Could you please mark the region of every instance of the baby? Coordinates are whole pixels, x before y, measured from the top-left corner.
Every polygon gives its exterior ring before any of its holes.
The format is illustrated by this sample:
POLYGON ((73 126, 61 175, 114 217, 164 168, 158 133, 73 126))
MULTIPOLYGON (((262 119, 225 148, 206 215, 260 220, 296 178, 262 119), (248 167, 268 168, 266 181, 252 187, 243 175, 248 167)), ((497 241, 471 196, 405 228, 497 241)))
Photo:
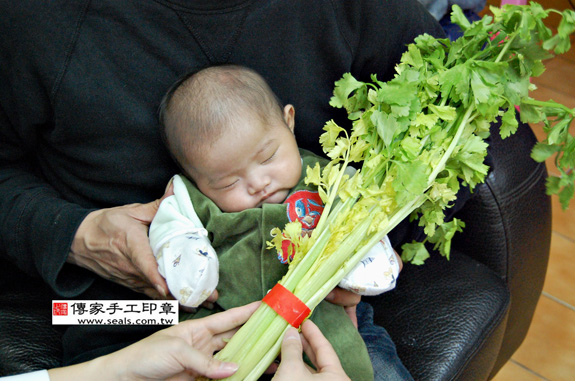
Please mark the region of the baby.
MULTIPOLYGON (((289 104, 283 107, 262 77, 249 69, 236 66, 217 66, 202 70, 177 82, 168 93, 162 106, 161 118, 168 148, 188 179, 192 180, 194 186, 223 212, 232 213, 260 207, 264 204, 285 204, 287 220, 284 215, 274 225, 281 228, 289 221, 299 220, 305 232, 311 232, 318 222, 323 206, 318 193, 312 190, 296 190, 305 170, 302 158, 310 158, 310 166, 322 159, 306 151, 298 149, 294 134, 294 107, 289 104)), ((186 188, 186 179, 178 175, 173 178, 175 194, 162 203, 150 230, 150 236, 161 274, 166 278, 171 293, 185 306, 198 307, 215 289, 219 278, 218 259, 207 237, 207 232, 197 215, 186 188)), ((361 295, 376 295, 393 288, 399 271, 399 260, 387 239, 367 254, 365 258, 339 285, 361 295)), ((285 264, 288 260, 286 252, 278 259, 285 264)))
MULTIPOLYGON (((287 271, 287 253, 280 253, 279 258, 266 248, 271 229, 296 220, 300 221, 304 230, 310 232, 315 228, 323 210, 323 205, 316 188, 305 184, 305 169, 319 162, 323 167, 328 161, 298 147, 294 136, 295 112, 293 105, 282 106, 263 78, 252 70, 243 67, 226 65, 211 67, 185 77, 172 86, 161 105, 160 114, 166 145, 183 172, 172 179, 174 194, 163 201, 150 227, 150 242, 158 263, 160 273, 166 278, 170 291, 183 305, 197 307, 217 288, 219 295, 216 308, 227 309, 261 299, 287 271)), ((315 309, 312 317, 326 335, 338 353, 346 371, 354 379, 373 379, 368 355, 363 341, 342 307, 323 302, 315 309)), ((362 295, 375 295, 394 288, 401 264, 386 238, 368 253, 364 259, 339 285, 362 295)), ((204 309, 199 309, 194 318, 213 313, 204 309)))

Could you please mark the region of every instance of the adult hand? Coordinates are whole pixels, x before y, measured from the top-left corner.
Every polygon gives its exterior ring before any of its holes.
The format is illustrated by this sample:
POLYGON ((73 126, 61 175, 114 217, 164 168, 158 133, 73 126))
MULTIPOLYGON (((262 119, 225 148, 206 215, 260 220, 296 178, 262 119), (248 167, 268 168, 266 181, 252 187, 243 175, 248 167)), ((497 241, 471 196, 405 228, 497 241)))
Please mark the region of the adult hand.
POLYGON ((185 321, 156 333, 132 345, 112 354, 84 363, 68 367, 49 370, 51 381, 75 379, 93 380, 162 380, 167 379, 192 380, 201 375, 217 379, 231 376, 238 368, 237 364, 221 362, 213 358, 213 353, 223 348, 228 340, 259 306, 260 302, 256 302, 248 305, 209 316, 201 319, 185 321))
POLYGON ((290 327, 284 337, 281 350, 281 362, 273 380, 280 381, 298 380, 302 381, 311 380, 325 380, 329 381, 350 380, 343 369, 336 353, 331 345, 318 328, 312 321, 306 320, 302 325, 302 339, 295 328, 290 327), (315 371, 304 363, 302 357, 302 349, 307 354, 316 369, 315 371))
POLYGON ((325 299, 330 302, 337 305, 343 306, 346 312, 357 329, 358 322, 357 324, 356 308, 357 304, 361 301, 361 296, 350 291, 337 287, 329 293, 325 299))
POLYGON ((68 262, 85 268, 92 271, 102 277, 154 298, 166 298, 168 288, 164 279, 157 270, 157 263, 154 257, 149 243, 148 234, 149 226, 159 207, 162 200, 173 193, 173 187, 169 185, 163 197, 147 204, 135 204, 99 210, 89 213, 79 227, 74 238, 68 258, 68 262))

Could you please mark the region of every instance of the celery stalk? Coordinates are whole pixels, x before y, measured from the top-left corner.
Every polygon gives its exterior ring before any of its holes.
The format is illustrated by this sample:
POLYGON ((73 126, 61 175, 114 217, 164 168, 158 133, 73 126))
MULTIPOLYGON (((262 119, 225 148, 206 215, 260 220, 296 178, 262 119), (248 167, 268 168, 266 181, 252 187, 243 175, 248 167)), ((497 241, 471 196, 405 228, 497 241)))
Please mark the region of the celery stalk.
MULTIPOLYGON (((384 83, 372 77, 374 83, 363 83, 346 74, 338 81, 330 105, 346 109, 353 123, 351 135, 333 122, 327 122, 321 144, 331 160, 333 174, 309 171, 306 180, 320 188, 325 206, 318 225, 303 247, 310 247, 306 253, 295 244, 299 237, 291 237, 297 251, 285 276, 279 282, 313 310, 373 246, 408 216, 417 216, 428 237, 444 255, 448 256, 451 236, 464 224, 441 221, 444 209, 450 207, 462 182, 471 188, 484 181, 487 171, 485 163, 487 127, 499 116, 502 120, 500 133, 504 137, 513 134, 517 127, 515 107, 521 105, 521 119, 530 122, 544 121, 549 138, 535 146, 531 157, 542 162, 554 153, 562 176, 548 180, 548 192, 558 194, 564 208, 575 194, 575 143, 567 128, 574 118, 575 111, 551 101, 541 102, 528 98, 529 77, 543 73, 541 60, 550 56, 550 52, 560 53, 570 49, 569 35, 575 31, 575 11, 565 10, 557 36, 547 30, 542 21, 549 13, 533 2, 528 6, 508 6, 492 9, 495 16, 470 24, 459 7, 453 6, 452 20, 463 28, 464 36, 454 42, 423 35, 410 44, 397 67, 395 78, 384 83), (352 162, 364 163, 357 175, 350 179, 344 175, 345 167, 352 162)), ((288 323, 267 305, 263 304, 217 356, 220 360, 240 363, 240 368, 231 380, 256 380, 278 354, 288 323)), ((404 255, 410 251, 420 257, 406 256, 415 263, 422 263, 421 243, 404 245, 404 255)), ((281 251, 281 235, 270 244, 281 251)))

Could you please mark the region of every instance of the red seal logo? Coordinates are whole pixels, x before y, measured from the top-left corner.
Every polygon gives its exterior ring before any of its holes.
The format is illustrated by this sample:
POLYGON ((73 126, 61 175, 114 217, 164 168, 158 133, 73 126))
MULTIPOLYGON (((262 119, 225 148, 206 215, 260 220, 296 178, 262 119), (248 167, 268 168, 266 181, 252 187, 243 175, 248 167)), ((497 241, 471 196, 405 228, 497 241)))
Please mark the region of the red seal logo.
POLYGON ((67 316, 68 314, 68 304, 66 303, 58 302, 54 302, 53 305, 53 315, 56 316, 67 316))

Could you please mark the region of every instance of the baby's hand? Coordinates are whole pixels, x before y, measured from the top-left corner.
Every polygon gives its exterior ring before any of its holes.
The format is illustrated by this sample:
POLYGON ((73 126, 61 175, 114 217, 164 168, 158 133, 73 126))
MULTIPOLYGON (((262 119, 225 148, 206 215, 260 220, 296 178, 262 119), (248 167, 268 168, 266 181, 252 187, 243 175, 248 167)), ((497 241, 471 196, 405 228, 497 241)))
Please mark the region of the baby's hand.
POLYGON ((337 287, 329 293, 325 299, 325 300, 337 305, 343 306, 346 312, 352 321, 356 329, 358 324, 357 322, 356 309, 357 304, 361 301, 361 296, 357 294, 347 290, 337 287))

